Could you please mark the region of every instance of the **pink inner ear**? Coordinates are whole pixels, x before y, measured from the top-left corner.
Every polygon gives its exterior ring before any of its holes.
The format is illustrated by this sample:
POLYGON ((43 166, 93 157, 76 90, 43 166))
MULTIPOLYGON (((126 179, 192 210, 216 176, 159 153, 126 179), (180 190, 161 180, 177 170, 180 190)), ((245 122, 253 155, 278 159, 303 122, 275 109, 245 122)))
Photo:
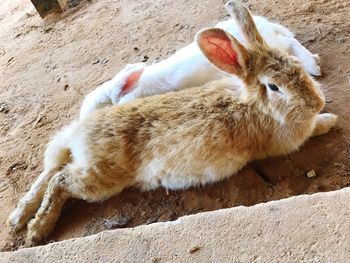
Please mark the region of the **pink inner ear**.
POLYGON ((128 77, 124 85, 121 90, 120 95, 123 96, 130 92, 132 88, 139 79, 144 70, 145 69, 141 69, 141 70, 131 73, 128 77))
POLYGON ((233 66, 238 67, 240 66, 238 61, 238 57, 237 54, 233 48, 230 40, 226 35, 216 34, 214 35, 206 36, 204 40, 206 43, 205 45, 207 49, 208 55, 221 63, 233 65, 233 66))

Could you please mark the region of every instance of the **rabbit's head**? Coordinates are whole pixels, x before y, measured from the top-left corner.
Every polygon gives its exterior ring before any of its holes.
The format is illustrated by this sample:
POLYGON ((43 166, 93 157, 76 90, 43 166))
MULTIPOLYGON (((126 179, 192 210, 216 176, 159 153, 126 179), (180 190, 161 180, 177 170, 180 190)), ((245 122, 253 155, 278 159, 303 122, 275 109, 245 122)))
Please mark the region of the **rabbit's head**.
POLYGON ((206 29, 199 32, 196 36, 196 41, 200 49, 204 55, 212 64, 220 70, 233 75, 237 75, 244 82, 245 86, 242 92, 242 99, 248 102, 254 103, 264 112, 272 116, 281 123, 292 121, 302 121, 310 118, 316 114, 323 108, 325 99, 319 85, 304 69, 300 62, 294 57, 280 50, 270 48, 263 39, 257 30, 252 17, 248 9, 238 1, 234 0, 227 3, 226 8, 239 25, 242 32, 248 43, 246 48, 236 40, 233 36, 221 29, 206 29))

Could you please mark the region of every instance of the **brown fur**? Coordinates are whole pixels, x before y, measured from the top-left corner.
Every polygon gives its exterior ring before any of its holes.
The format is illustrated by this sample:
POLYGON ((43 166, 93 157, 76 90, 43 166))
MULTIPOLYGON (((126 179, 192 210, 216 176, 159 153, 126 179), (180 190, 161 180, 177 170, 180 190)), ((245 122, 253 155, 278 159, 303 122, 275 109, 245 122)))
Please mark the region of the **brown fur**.
MULTIPOLYGON (((75 121, 58 134, 50 143, 45 154, 45 170, 11 215, 8 221, 15 230, 24 227, 39 205, 34 219, 29 222, 27 244, 32 245, 39 241, 50 232, 58 218, 64 202, 71 197, 83 199, 91 202, 103 200, 118 193, 129 186, 136 185, 145 190, 161 186, 172 189, 184 188, 221 180, 235 173, 251 160, 289 153, 297 149, 310 136, 324 134, 334 125, 337 117, 331 114, 318 114, 324 104, 324 98, 317 84, 303 69, 299 62, 281 51, 273 50, 262 44, 253 43, 248 51, 232 37, 220 29, 210 29, 200 33, 197 37, 199 45, 215 66, 228 72, 235 72, 243 80, 243 85, 238 85, 229 78, 209 83, 203 87, 198 87, 136 100, 128 104, 97 110, 85 119, 75 121), (207 37, 218 37, 225 42, 222 46, 208 46, 203 44, 207 37), (281 87, 283 95, 269 91, 264 83, 266 79, 281 87), (230 58, 236 61, 229 61, 225 54, 233 54, 230 58), (241 70, 231 69, 230 65, 241 70), (224 53, 225 60, 220 57, 224 53)), ((237 16, 250 41, 260 42, 261 37, 258 33, 247 9, 235 1, 233 13, 237 16)))

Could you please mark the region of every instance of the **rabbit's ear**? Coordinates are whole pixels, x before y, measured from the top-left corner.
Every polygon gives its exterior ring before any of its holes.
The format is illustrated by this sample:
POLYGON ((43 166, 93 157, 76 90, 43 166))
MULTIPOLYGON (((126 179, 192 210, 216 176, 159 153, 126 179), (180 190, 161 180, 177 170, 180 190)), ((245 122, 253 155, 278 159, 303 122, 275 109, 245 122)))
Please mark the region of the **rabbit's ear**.
POLYGON ((132 91, 133 88, 138 81, 142 74, 144 70, 144 68, 141 69, 130 74, 127 78, 124 85, 122 86, 120 94, 121 97, 127 94, 132 91))
POLYGON ((252 16, 247 7, 246 7, 238 0, 231 0, 225 4, 225 7, 233 19, 235 19, 239 26, 241 31, 247 42, 250 48, 255 49, 264 49, 267 45, 262 37, 258 31, 252 16))
POLYGON ((233 37, 228 33, 221 29, 215 28, 211 29, 206 29, 197 33, 196 37, 196 41, 200 49, 206 58, 216 67, 221 70, 230 74, 234 74, 240 76, 245 72, 250 58, 249 52, 233 37))

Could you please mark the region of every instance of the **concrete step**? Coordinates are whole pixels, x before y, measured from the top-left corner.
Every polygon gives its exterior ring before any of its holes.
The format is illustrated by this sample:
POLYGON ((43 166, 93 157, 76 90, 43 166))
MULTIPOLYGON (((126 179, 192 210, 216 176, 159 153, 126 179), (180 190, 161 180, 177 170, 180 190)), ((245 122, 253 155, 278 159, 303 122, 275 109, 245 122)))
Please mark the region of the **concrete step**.
POLYGON ((72 262, 77 263, 84 262, 349 262, 350 254, 350 187, 338 191, 308 195, 304 195, 257 205, 250 207, 237 207, 183 217, 173 222, 157 223, 134 228, 106 231, 95 235, 12 252, 0 253, 0 262, 31 262, 35 263, 46 262, 72 262))

